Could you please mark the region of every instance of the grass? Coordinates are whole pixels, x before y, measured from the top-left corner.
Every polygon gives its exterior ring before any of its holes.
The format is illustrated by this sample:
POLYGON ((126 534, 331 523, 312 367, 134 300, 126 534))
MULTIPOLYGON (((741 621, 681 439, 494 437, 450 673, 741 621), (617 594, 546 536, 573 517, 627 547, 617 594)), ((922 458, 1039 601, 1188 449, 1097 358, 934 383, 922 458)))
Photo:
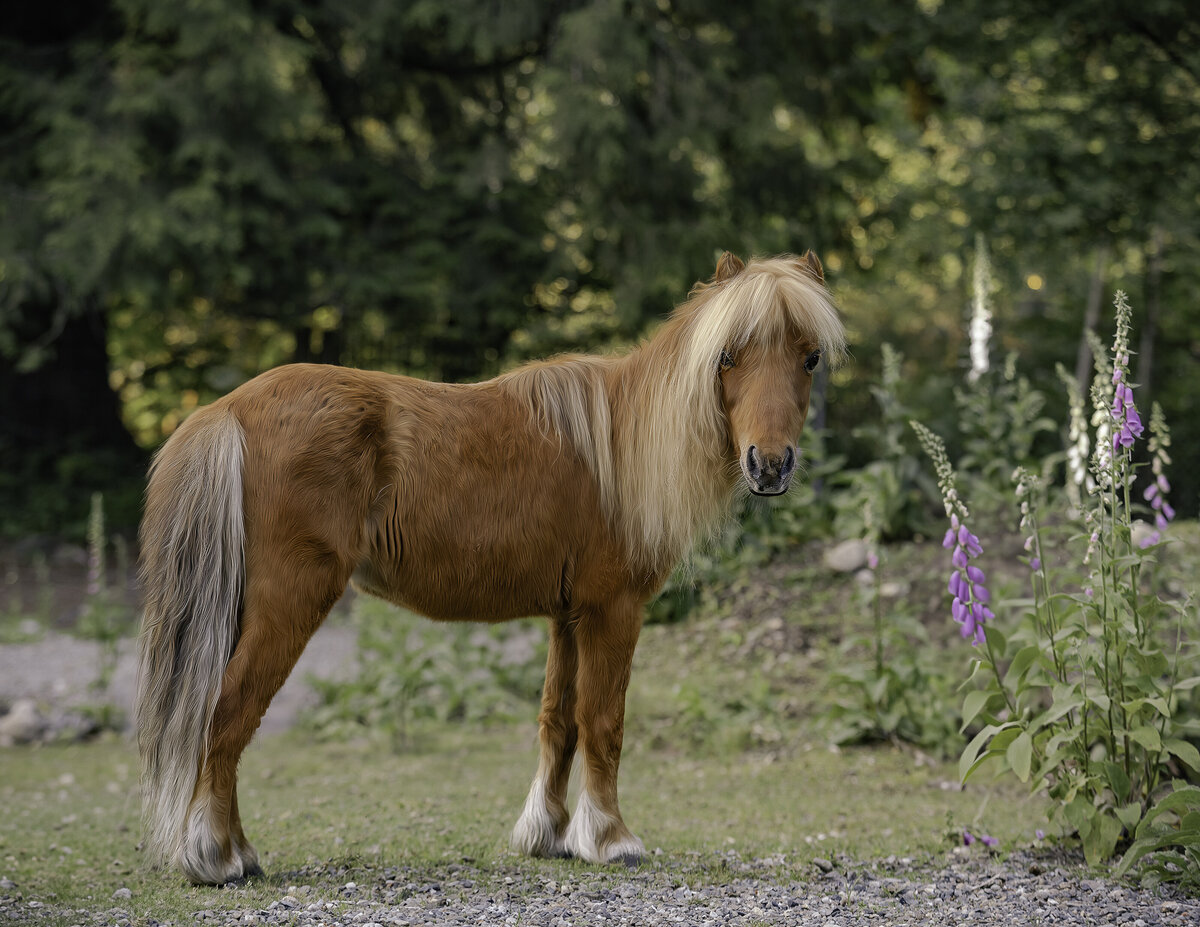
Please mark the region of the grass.
MULTIPOLYGON (((345 881, 371 882, 371 873, 387 866, 434 874, 467 860, 487 879, 501 880, 514 870, 560 879, 584 878, 592 868, 574 861, 529 861, 507 850, 507 835, 519 812, 536 760, 534 726, 525 724, 488 729, 457 727, 423 733, 414 751, 398 755, 375 743, 312 744, 295 733, 262 739, 247 751, 241 773, 240 799, 247 831, 260 850, 267 876, 234 890, 191 887, 177 873, 146 870, 139 856, 136 757, 129 742, 116 736, 89 744, 4 752, 0 797, 0 875, 13 881, 25 901, 37 900, 63 913, 123 907, 139 922, 151 919, 188 923, 197 909, 263 908, 297 884, 308 884, 314 897, 337 900, 345 881), (117 889, 130 888, 130 900, 110 900, 117 889)), ((731 849, 741 858, 779 857, 780 874, 806 877, 814 857, 935 856, 953 846, 959 828, 979 824, 1009 846, 1026 845, 1045 812, 1040 803, 1010 788, 955 790, 952 769, 895 747, 833 751, 801 742, 776 751, 693 755, 630 743, 622 768, 624 817, 643 838, 655 864, 677 869, 689 881, 719 881, 731 849)))

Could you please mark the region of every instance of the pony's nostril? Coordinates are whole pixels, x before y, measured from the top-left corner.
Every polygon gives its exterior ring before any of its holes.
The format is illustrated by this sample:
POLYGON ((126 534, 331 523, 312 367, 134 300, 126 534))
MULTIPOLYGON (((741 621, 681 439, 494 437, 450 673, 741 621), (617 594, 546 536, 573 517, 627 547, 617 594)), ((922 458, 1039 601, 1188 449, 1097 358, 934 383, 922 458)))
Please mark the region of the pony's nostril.
POLYGON ((788 446, 785 451, 780 469, 780 475, 781 479, 785 479, 794 471, 796 464, 796 456, 792 447, 788 446))
POLYGON ((750 478, 757 480, 762 474, 762 463, 757 451, 756 446, 752 445, 747 450, 745 463, 746 471, 750 478))

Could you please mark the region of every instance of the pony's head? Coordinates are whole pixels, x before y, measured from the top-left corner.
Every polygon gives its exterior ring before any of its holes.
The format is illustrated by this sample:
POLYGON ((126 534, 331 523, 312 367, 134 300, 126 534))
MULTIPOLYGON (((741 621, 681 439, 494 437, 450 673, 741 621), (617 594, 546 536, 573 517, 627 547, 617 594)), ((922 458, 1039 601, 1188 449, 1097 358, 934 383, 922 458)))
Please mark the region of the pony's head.
POLYGON ((837 360, 844 351, 844 332, 824 283, 823 269, 811 250, 804 255, 743 262, 732 254, 722 254, 712 279, 693 292, 712 301, 697 315, 693 346, 708 353, 729 440, 747 487, 755 495, 772 496, 787 492, 799 461, 798 442, 807 417, 812 380, 820 364, 837 360))

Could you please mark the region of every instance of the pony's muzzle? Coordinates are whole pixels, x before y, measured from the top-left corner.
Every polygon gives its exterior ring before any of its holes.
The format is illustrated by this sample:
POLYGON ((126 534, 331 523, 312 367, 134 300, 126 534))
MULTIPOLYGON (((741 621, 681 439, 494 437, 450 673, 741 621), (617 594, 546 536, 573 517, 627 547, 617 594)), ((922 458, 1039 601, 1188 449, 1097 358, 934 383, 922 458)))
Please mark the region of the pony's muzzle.
POLYGON ((796 467, 797 460, 795 451, 790 445, 785 447, 782 454, 762 454, 755 445, 750 445, 742 461, 742 468, 751 492, 757 495, 780 495, 787 491, 796 467))

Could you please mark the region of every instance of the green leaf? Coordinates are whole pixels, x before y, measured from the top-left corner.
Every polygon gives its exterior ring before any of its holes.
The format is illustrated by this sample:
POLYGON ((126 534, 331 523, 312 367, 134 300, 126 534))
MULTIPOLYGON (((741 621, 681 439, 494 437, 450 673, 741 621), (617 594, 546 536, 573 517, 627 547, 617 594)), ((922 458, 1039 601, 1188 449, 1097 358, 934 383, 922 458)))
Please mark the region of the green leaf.
POLYGON ((1042 648, 1038 645, 1030 645, 1021 649, 1014 657, 1005 676, 1006 681, 1010 679, 1020 681, 1028 669, 1042 655, 1042 648))
POLYGON ((986 743, 1001 727, 989 724, 979 731, 976 735, 968 744, 960 758, 958 768, 960 781, 965 781, 968 771, 973 770, 980 752, 986 743))
POLYGON ((1164 717, 1171 717, 1171 712, 1164 698, 1158 696, 1144 697, 1135 699, 1122 703, 1122 705, 1127 714, 1132 715, 1137 713, 1143 706, 1148 705, 1154 708, 1164 717))
POLYGON ((1095 866, 1112 856, 1123 828, 1121 822, 1116 818, 1104 813, 1097 813, 1087 834, 1081 834, 1085 857, 1090 865, 1095 866))
POLYGON ((977 690, 968 693, 964 699, 962 711, 962 724, 960 728, 960 733, 965 732, 970 724, 991 699, 993 692, 977 690))
POLYGON ((1125 828, 1129 833, 1133 833, 1140 821, 1142 816, 1142 810, 1139 803, 1136 802, 1124 805, 1115 809, 1115 814, 1125 828))
POLYGON ((1082 837, 1091 830, 1096 811, 1094 807, 1088 800, 1081 796, 1077 796, 1064 807, 1064 814, 1068 821, 1082 837))
POLYGON ((1200 750, 1190 743, 1179 739, 1172 738, 1164 741, 1162 747, 1168 753, 1176 757, 1196 772, 1200 772, 1200 750))
POLYGON ((1131 786, 1130 780, 1124 769, 1120 764, 1113 762, 1105 762, 1101 765, 1105 772, 1108 784, 1119 802, 1123 803, 1128 800, 1131 786))
POLYGON ((1032 739, 1027 731, 1021 731, 1008 747, 1006 753, 1007 760, 1020 781, 1026 782, 1029 778, 1032 756, 1032 739))
POLYGON ((1147 726, 1141 726, 1127 732, 1129 738, 1149 751, 1158 751, 1162 749, 1162 744, 1158 729, 1147 726))

